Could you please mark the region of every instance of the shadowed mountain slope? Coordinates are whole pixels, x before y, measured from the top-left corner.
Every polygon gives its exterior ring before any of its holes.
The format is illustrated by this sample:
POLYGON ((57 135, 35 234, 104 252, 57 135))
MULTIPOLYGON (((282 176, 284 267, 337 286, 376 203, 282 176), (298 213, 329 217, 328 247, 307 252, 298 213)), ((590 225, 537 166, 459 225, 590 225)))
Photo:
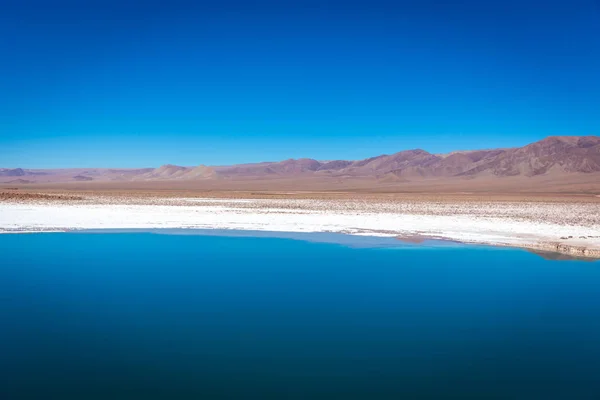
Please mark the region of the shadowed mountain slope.
POLYGON ((472 175, 489 174, 499 176, 515 176, 519 175, 532 176, 547 174, 574 173, 588 173, 600 171, 600 137, 594 136, 584 137, 550 137, 523 147, 506 150, 492 159, 465 172, 464 175, 472 175))

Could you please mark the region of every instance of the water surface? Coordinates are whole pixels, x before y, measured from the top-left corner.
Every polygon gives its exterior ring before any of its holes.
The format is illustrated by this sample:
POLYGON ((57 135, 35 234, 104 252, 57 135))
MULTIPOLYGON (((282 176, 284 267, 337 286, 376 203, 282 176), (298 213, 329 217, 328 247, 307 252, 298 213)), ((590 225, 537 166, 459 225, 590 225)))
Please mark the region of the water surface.
POLYGON ((440 247, 417 246, 357 248, 336 244, 264 237, 155 235, 150 233, 50 234, 0 235, 0 399, 36 398, 87 399, 127 398, 163 399, 235 398, 498 399, 600 399, 600 262, 550 261, 525 251, 464 246, 440 247))

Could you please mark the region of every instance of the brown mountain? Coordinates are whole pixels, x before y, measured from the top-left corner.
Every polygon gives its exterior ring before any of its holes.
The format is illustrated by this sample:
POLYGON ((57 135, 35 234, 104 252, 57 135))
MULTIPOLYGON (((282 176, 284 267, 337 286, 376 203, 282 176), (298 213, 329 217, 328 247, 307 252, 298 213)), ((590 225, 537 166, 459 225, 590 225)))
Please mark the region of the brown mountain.
POLYGON ((444 155, 430 155, 434 157, 428 157, 426 163, 413 163, 391 171, 385 174, 387 180, 394 181, 393 177, 402 178, 402 180, 406 180, 424 178, 436 178, 457 176, 480 165, 502 153, 504 150, 482 150, 480 151, 473 151, 455 152, 444 155))
POLYGON ((360 161, 355 162, 351 165, 343 170, 344 173, 355 175, 379 175, 394 171, 408 170, 414 167, 421 167, 426 168, 437 161, 439 157, 420 149, 399 152, 392 155, 384 155, 360 161))
POLYGON ((189 169, 180 179, 187 180, 210 179, 216 178, 217 174, 213 168, 204 165, 200 165, 189 169))
MULTIPOLYGON (((341 185, 351 181, 366 186, 379 184, 384 185, 435 180, 437 185, 450 181, 464 181, 474 179, 517 177, 524 179, 535 177, 544 177, 539 182, 549 182, 551 178, 559 176, 575 176, 600 173, 600 136, 566 137, 547 138, 520 148, 465 151, 457 151, 446 154, 433 154, 420 149, 402 151, 389 155, 383 155, 355 161, 347 160, 320 161, 308 158, 283 160, 285 161, 210 167, 206 166, 188 167, 168 164, 155 169, 72 169, 52 170, 0 169, 0 182, 14 181, 14 177, 36 175, 35 183, 70 182, 78 181, 93 184, 118 181, 126 182, 167 181, 184 182, 198 181, 204 185, 210 185, 210 181, 229 182, 257 182, 262 180, 286 182, 286 187, 304 184, 327 188, 334 184, 341 185), (317 186, 309 183, 319 182, 317 186)), ((594 179, 585 179, 593 183, 594 179)))
POLYGON ((583 137, 549 137, 545 139, 520 148, 508 149, 487 161, 463 173, 463 175, 474 175, 489 174, 499 176, 512 176, 523 175, 528 177, 546 174, 579 173, 588 173, 600 171, 600 137, 594 136, 587 136, 583 137))
POLYGON ((172 179, 177 178, 183 175, 188 169, 185 167, 168 164, 160 167, 139 177, 140 179, 149 180, 155 179, 157 180, 172 179))
POLYGON ((352 161, 342 160, 333 160, 335 161, 321 162, 318 171, 335 171, 343 169, 353 164, 353 162, 352 161))
POLYGON ((318 161, 313 159, 304 158, 302 159, 290 159, 278 162, 267 162, 252 164, 246 164, 236 165, 229 167, 221 167, 216 169, 219 174, 227 176, 259 176, 276 174, 281 175, 291 175, 317 171, 322 164, 318 161))
POLYGON ((202 165, 195 167, 187 167, 168 164, 155 169, 139 174, 134 175, 131 179, 134 180, 152 181, 156 180, 160 181, 165 180, 192 180, 216 178, 216 173, 213 168, 202 165))

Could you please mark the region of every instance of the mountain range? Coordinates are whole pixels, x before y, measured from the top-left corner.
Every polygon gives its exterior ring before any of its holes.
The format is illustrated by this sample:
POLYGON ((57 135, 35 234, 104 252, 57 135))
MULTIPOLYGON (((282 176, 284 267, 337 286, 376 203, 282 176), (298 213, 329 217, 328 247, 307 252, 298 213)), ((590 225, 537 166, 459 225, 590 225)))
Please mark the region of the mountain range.
POLYGON ((360 179, 382 184, 448 179, 504 178, 517 177, 525 178, 587 175, 594 178, 600 170, 600 136, 553 136, 522 147, 502 149, 457 151, 446 154, 433 154, 421 149, 406 150, 391 154, 380 155, 362 160, 331 160, 323 161, 307 158, 226 166, 188 166, 164 165, 158 168, 122 169, 92 168, 60 169, 41 169, 7 168, 0 169, 0 182, 24 185, 63 182, 158 182, 165 181, 188 182, 206 182, 218 180, 240 181, 290 179, 306 181, 312 179, 340 181, 360 179))

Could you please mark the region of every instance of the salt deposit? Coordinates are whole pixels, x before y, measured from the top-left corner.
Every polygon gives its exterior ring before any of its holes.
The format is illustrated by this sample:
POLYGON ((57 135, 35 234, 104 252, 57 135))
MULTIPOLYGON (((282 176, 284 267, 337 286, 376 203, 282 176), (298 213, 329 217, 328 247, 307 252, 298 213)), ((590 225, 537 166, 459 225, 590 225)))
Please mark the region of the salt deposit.
POLYGON ((420 236, 447 239, 470 243, 528 247, 553 250, 600 258, 600 212, 598 204, 562 205, 558 203, 472 203, 467 205, 458 203, 410 203, 346 201, 339 200, 277 199, 179 199, 154 200, 152 204, 100 201, 66 202, 62 203, 46 202, 29 203, 7 202, 0 203, 0 232, 57 231, 92 229, 144 229, 167 228, 228 229, 291 232, 329 232, 381 236, 420 236))

